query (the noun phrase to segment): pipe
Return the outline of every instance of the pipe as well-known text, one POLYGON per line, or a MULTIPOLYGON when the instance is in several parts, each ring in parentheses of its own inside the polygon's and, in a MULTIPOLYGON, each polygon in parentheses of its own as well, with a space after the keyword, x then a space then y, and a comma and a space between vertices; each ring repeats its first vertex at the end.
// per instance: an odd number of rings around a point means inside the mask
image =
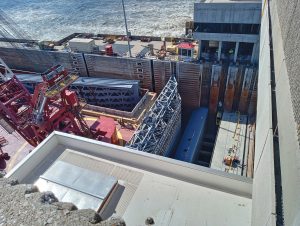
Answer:
POLYGON ((132 56, 130 45, 129 35, 127 23, 126 14, 125 9, 124 0, 122 0, 122 4, 124 17, 126 32, 127 39, 128 43, 128 47, 129 55, 131 58, 132 56))

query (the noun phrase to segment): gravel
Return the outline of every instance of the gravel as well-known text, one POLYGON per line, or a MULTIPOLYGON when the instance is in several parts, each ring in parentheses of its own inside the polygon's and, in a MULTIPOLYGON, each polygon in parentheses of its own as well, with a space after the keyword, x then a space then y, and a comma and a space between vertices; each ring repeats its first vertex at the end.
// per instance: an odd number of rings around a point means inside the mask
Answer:
POLYGON ((93 210, 90 209, 78 210, 75 204, 59 202, 52 192, 46 192, 40 193, 35 185, 18 184, 16 180, 12 180, 4 178, 0 178, 0 225, 21 225, 25 226, 42 225, 78 225, 82 226, 86 225, 121 226, 126 226, 125 222, 120 217, 112 217, 106 221, 102 221, 101 216, 93 210))

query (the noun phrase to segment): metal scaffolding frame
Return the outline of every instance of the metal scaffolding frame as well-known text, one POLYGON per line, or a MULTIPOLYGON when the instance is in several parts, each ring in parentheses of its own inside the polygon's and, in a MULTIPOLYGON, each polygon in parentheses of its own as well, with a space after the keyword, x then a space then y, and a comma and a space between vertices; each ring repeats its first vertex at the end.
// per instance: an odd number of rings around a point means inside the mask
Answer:
POLYGON ((180 130, 181 124, 181 98, 178 92, 178 84, 174 76, 172 76, 145 117, 130 142, 127 146, 130 148, 135 149, 142 151, 159 155, 167 155, 170 153, 170 149, 173 145, 174 139, 178 134, 180 130))

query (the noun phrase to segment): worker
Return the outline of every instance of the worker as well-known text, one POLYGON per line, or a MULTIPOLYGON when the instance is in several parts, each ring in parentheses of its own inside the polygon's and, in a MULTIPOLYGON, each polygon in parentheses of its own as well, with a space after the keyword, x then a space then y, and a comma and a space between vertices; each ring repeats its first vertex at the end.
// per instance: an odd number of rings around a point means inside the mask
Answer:
POLYGON ((2 160, 2 159, 7 161, 10 159, 10 155, 9 157, 8 153, 2 151, 1 147, 0 150, 0 160, 2 160))
POLYGON ((223 112, 223 105, 221 101, 219 101, 217 109, 216 121, 216 125, 219 126, 222 118, 223 112))

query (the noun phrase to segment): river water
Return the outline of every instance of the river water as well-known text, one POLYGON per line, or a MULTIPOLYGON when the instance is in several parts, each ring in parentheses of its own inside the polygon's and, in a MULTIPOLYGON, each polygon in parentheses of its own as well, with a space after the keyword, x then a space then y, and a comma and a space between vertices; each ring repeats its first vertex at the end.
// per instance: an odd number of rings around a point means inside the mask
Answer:
MULTIPOLYGON (((0 0, 0 8, 8 14, 31 38, 42 40, 57 40, 75 32, 107 33, 118 34, 125 34, 125 29, 123 17, 121 0, 26 0, 0 0)), ((173 36, 181 36, 184 32, 185 22, 191 20, 193 16, 193 9, 194 3, 198 0, 124 0, 127 14, 129 29, 133 35, 173 36)))

